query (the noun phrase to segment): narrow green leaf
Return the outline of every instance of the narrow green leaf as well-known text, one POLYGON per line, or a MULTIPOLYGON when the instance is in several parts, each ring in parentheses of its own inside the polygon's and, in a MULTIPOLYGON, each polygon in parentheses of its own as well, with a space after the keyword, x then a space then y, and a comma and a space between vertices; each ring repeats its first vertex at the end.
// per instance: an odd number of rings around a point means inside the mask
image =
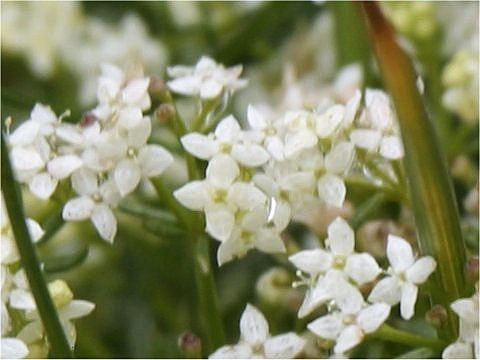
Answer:
POLYGON ((431 300, 433 304, 440 304, 448 309, 449 315, 447 320, 439 330, 441 336, 452 341, 457 338, 457 324, 455 315, 450 310, 450 303, 462 296, 465 289, 465 283, 463 275, 463 266, 465 262, 465 250, 459 223, 459 215, 451 181, 448 174, 445 157, 439 143, 436 130, 428 115, 422 98, 416 86, 417 77, 412 62, 396 41, 394 31, 381 12, 377 4, 370 2, 361 2, 369 32, 369 36, 375 50, 376 57, 386 85, 392 97, 399 120, 405 151, 404 162, 417 230, 417 238, 423 254, 434 256, 437 262, 437 268, 430 279, 431 300))

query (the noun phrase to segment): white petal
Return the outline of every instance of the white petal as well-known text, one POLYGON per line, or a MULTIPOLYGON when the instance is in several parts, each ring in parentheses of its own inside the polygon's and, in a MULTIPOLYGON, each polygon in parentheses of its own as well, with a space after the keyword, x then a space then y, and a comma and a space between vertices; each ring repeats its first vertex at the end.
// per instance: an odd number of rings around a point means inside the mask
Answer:
POLYGON ((206 179, 210 182, 215 186, 221 187, 225 189, 229 187, 237 177, 240 172, 239 168, 237 164, 233 158, 227 155, 217 155, 210 160, 206 170, 206 179))
POLYGON ((111 209, 107 205, 101 204, 95 206, 92 213, 91 219, 95 227, 102 238, 107 241, 111 243, 113 242, 117 229, 117 222, 115 217, 111 209))
MULTIPOLYGON (((26 218, 26 224, 30 235, 33 242, 37 242, 44 234, 44 231, 38 223, 34 220, 30 218, 26 218)), ((3 244, 2 242, 2 246, 3 248, 3 244)))
POLYGON ((417 284, 424 283, 430 275, 436 268, 436 263, 434 259, 428 255, 417 260, 411 267, 407 269, 406 273, 406 277, 407 281, 417 284))
POLYGON ((249 345, 243 344, 239 344, 235 345, 229 345, 221 347, 209 356, 209 359, 246 359, 251 357, 252 350, 249 345))
POLYGON ((397 273, 403 272, 413 265, 414 261, 411 245, 407 241, 400 237, 390 234, 387 239, 387 251, 386 249, 388 259, 394 270, 397 273))
POLYGON ((282 177, 281 184, 282 189, 289 191, 295 192, 302 191, 309 192, 313 190, 315 182, 315 178, 311 172, 296 172, 288 174, 282 177))
POLYGON ((279 161, 283 161, 284 159, 284 145, 280 137, 276 136, 268 136, 265 140, 265 146, 267 150, 275 160, 279 161))
POLYGON ((262 130, 266 128, 267 124, 262 114, 252 105, 248 105, 247 114, 247 116, 248 122, 251 128, 257 130, 262 130))
POLYGON ((345 110, 343 105, 338 104, 329 108, 323 113, 319 115, 316 119, 316 132, 320 139, 327 138, 333 134, 333 133, 338 127, 342 121, 344 116, 345 110))
POLYGON ((344 128, 348 128, 353 122, 359 106, 361 98, 362 95, 360 90, 356 89, 354 94, 352 98, 350 98, 350 99, 345 106, 345 113, 343 121, 343 124, 342 124, 344 128))
POLYGON ((208 160, 214 156, 218 151, 218 146, 216 142, 210 137, 197 133, 189 133, 181 138, 181 142, 184 148, 190 153, 196 157, 204 160, 208 160))
POLYGON ((10 153, 11 158, 13 167, 17 170, 22 171, 35 171, 40 169, 44 166, 44 162, 37 151, 33 150, 32 148, 14 147, 10 153))
POLYGON ((213 99, 220 95, 221 92, 223 88, 222 84, 212 79, 208 79, 201 84, 200 89, 200 97, 203 99, 213 99))
POLYGON ((29 182, 29 190, 36 196, 41 199, 45 200, 49 198, 53 193, 57 187, 58 181, 50 176, 51 175, 45 172, 42 172, 32 177, 29 182))
POLYGON ((176 190, 173 194, 178 201, 184 206, 192 210, 203 210, 206 203, 209 198, 209 195, 205 185, 205 181, 194 181, 186 184, 182 187, 176 190))
POLYGON ((137 107, 128 107, 121 109, 118 114, 118 124, 122 127, 126 129, 129 129, 134 127, 138 125, 141 121, 143 117, 143 115, 141 109, 137 107))
POLYGON ((293 263, 298 269, 304 272, 311 274, 316 274, 326 272, 332 266, 333 257, 330 253, 321 249, 314 249, 310 250, 305 250, 298 252, 293 255, 289 257, 289 261, 293 263))
POLYGON ((57 121, 57 118, 55 114, 49 106, 47 106, 37 103, 34 107, 30 115, 31 119, 44 125, 53 123, 57 121))
POLYGON ((354 247, 354 233, 353 231, 345 220, 339 217, 337 217, 328 227, 328 236, 329 246, 332 251, 335 255, 347 256, 353 253, 354 247))
POLYGON ((391 107, 389 98, 387 94, 381 90, 373 89, 366 89, 365 94, 365 101, 368 111, 369 118, 372 124, 376 129, 383 130, 389 128, 392 124, 394 120, 394 115, 391 107))
POLYGON ((217 251, 217 260, 219 267, 226 263, 234 259, 235 257, 240 258, 244 256, 253 246, 249 243, 245 242, 240 239, 233 237, 221 243, 217 251))
POLYGON ((240 134, 241 130, 240 126, 234 116, 230 115, 220 121, 215 130, 215 135, 219 140, 223 141, 227 141, 229 142, 237 138, 240 134))
POLYGON ((340 334, 335 345, 334 350, 335 353, 343 353, 359 344, 362 340, 364 335, 359 327, 355 325, 351 325, 344 329, 340 334))
POLYGON ((401 296, 401 288, 399 283, 397 279, 393 277, 386 277, 377 283, 371 292, 368 298, 368 301, 374 303, 380 302, 384 302, 392 306, 400 302, 401 296))
POLYGON ((472 359, 474 358, 471 344, 466 343, 462 342, 455 342, 443 350, 442 357, 444 359, 472 359))
POLYGON ((29 145, 33 143, 36 137, 39 133, 40 123, 30 120, 19 125, 10 135, 8 139, 10 146, 14 147, 18 146, 29 145))
POLYGON ((335 314, 327 315, 323 316, 312 322, 307 325, 308 329, 317 335, 325 339, 336 340, 339 335, 345 326, 343 322, 343 318, 341 314, 337 313, 335 314))
POLYGON ((290 333, 283 334, 273 337, 269 339, 265 342, 264 347, 265 354, 267 358, 276 359, 282 358, 285 359, 290 359, 294 358, 302 351, 306 344, 306 340, 294 333, 290 332, 290 333))
POLYGON ((339 177, 335 175, 327 173, 320 178, 317 184, 317 189, 319 196, 327 205, 332 206, 339 208, 342 207, 346 196, 346 187, 344 181, 339 177))
POLYGON ((377 303, 367 307, 360 312, 357 317, 356 322, 365 333, 371 333, 375 331, 385 322, 388 317, 390 313, 390 306, 385 303, 377 303))
POLYGON ((476 304, 474 300, 470 299, 459 299, 455 301, 451 304, 452 310, 462 319, 468 321, 475 321, 475 319, 478 319, 478 304, 476 304))
POLYGON ((161 174, 172 164, 174 160, 171 154, 165 149, 161 146, 157 145, 146 145, 140 149, 139 154, 138 152, 137 160, 140 164, 142 173, 143 176, 148 177, 157 176, 161 174))
POLYGON ((366 253, 360 254, 354 254, 348 257, 344 270, 349 276, 352 279, 359 285, 372 281, 380 274, 381 270, 374 258, 370 254, 366 253))
POLYGON ((63 319, 74 319, 82 317, 87 315, 92 312, 95 307, 95 304, 91 302, 83 300, 73 300, 58 310, 59 312, 59 316, 63 319))
POLYGON ((414 309, 417 297, 418 291, 418 287, 415 285, 407 282, 402 285, 401 292, 401 302, 400 309, 402 318, 408 320, 413 317, 414 313, 414 309))
POLYGON ((261 146, 256 144, 235 144, 232 148, 231 154, 239 163, 245 166, 250 167, 257 167, 264 164, 269 160, 270 156, 268 152, 261 146))
POLYGON ((395 160, 400 159, 404 156, 404 152, 403 145, 400 138, 397 136, 387 136, 382 139, 380 147, 380 154, 384 157, 388 159, 395 160))
POLYGON ((128 129, 128 133, 127 134, 128 138, 127 143, 128 141, 128 146, 138 149, 145 145, 147 141, 151 134, 152 128, 151 121, 149 117, 143 117, 136 125, 128 129))
POLYGON ((16 288, 18 289, 14 289, 10 292, 9 301, 9 305, 15 309, 28 310, 32 310, 36 309, 36 305, 32 295, 29 291, 22 289, 16 288))
POLYGON ((24 342, 16 338, 7 338, 1 337, 1 359, 20 359, 25 357, 28 355, 29 351, 27 347, 24 342))
POLYGON ((348 171, 353 160, 354 152, 354 145, 350 142, 342 141, 335 145, 335 146, 325 157, 325 167, 328 172, 340 175, 345 173, 348 171))
POLYGON ((261 251, 268 253, 285 253, 286 249, 284 244, 280 235, 275 228, 271 228, 264 227, 259 230, 255 236, 254 241, 255 247, 261 251))
POLYGON ((248 303, 241 317, 240 322, 240 327, 241 337, 249 344, 253 347, 258 346, 262 344, 266 341, 269 331, 268 323, 267 322, 263 315, 258 309, 248 303))
POLYGON ((198 94, 201 84, 201 79, 197 76, 186 76, 167 82, 167 85, 171 91, 184 95, 191 95, 198 94))
POLYGON ((80 129, 78 127, 71 124, 63 124, 56 128, 55 133, 58 139, 60 139, 63 141, 67 143, 81 146, 85 140, 82 134, 80 129))
POLYGON ((205 206, 206 224, 206 230, 211 236, 220 241, 226 241, 230 236, 232 232, 234 225, 234 216, 230 209, 228 209, 225 205, 219 204, 212 205, 205 206))
POLYGON ((333 282, 327 286, 331 287, 331 292, 334 298, 336 305, 341 309, 343 313, 348 314, 355 314, 359 312, 363 305, 364 301, 363 297, 358 288, 349 283, 348 281, 341 277, 339 277, 335 280, 330 280, 333 282))
POLYGON ((86 196, 82 196, 68 201, 65 205, 62 212, 63 219, 68 220, 84 220, 89 218, 95 205, 92 199, 86 196))
POLYGON ((81 168, 73 173, 71 179, 73 189, 80 195, 92 195, 98 190, 97 177, 95 173, 85 168, 81 168))
POLYGON ((44 329, 40 321, 41 320, 36 320, 29 323, 23 327, 17 335, 17 338, 21 339, 23 341, 28 344, 31 344, 41 339, 44 335, 44 329))
POLYGON ((49 173, 56 179, 63 179, 71 175, 73 172, 81 167, 83 163, 79 157, 75 155, 66 155, 60 156, 55 158, 48 162, 47 168, 49 173))
POLYGON ((285 137, 284 153, 286 158, 292 158, 296 155, 302 150, 310 148, 316 145, 318 141, 318 139, 314 132, 309 130, 303 130, 292 133, 287 133, 285 137))
POLYGON ((377 148, 379 144, 381 139, 381 135, 380 131, 367 129, 354 129, 350 134, 350 139, 357 147, 371 151, 373 151, 377 148))
POLYGON ((121 195, 124 196, 128 194, 134 190, 140 182, 141 176, 141 172, 140 168, 136 162, 130 159, 126 159, 119 162, 116 167, 114 171, 114 179, 118 189, 121 195))
POLYGON ((246 210, 250 210, 257 206, 262 205, 266 203, 266 197, 264 193, 256 187, 254 185, 242 182, 236 182, 229 188, 228 195, 228 200, 233 202, 237 206, 241 209, 246 210))
POLYGON ((288 202, 284 201, 278 201, 276 206, 274 215, 273 220, 274 223, 276 228, 280 231, 284 230, 288 225, 290 223, 291 217, 291 208, 288 202))
POLYGON ((122 96, 125 103, 132 105, 139 103, 147 93, 147 90, 150 82, 150 78, 139 78, 130 81, 127 85, 122 91, 122 96))

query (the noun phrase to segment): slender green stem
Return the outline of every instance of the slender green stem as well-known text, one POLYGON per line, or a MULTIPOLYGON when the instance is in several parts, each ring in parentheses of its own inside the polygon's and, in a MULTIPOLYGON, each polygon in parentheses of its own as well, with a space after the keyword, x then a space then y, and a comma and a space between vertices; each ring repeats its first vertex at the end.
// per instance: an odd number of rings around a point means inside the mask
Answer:
POLYGON ((399 343, 407 345, 414 347, 426 347, 436 349, 442 349, 446 344, 438 339, 430 338, 415 334, 401 330, 393 328, 386 324, 383 324, 378 330, 368 336, 368 337, 383 340, 399 343))
POLYGON ((439 144, 435 128, 429 117, 416 84, 417 77, 412 62, 398 44, 392 27, 386 20, 377 4, 370 2, 361 2, 369 32, 370 40, 374 46, 375 54, 385 82, 391 94, 399 120, 405 151, 404 162, 417 230, 420 248, 424 254, 433 256, 438 264, 436 270, 429 279, 431 300, 432 304, 441 304, 448 312, 447 319, 439 329, 439 333, 443 338, 453 341, 457 338, 457 318, 450 309, 450 303, 464 295, 465 285, 463 270, 466 255, 460 227, 458 211, 451 181, 448 172, 445 157, 439 144))
POLYGON ((195 119, 192 124, 191 130, 193 131, 197 131, 201 128, 204 123, 206 116, 219 104, 221 97, 219 97, 216 99, 201 103, 201 110, 195 119))
POLYGON ((26 225, 20 191, 19 191, 15 182, 13 173, 4 136, 2 132, 1 139, 1 162, 2 166, 1 179, 1 186, 8 215, 18 250, 21 258, 21 262, 25 271, 41 320, 46 332, 51 349, 51 356, 57 358, 72 358, 72 353, 58 316, 56 309, 50 295, 43 275, 40 267, 40 263, 26 225))

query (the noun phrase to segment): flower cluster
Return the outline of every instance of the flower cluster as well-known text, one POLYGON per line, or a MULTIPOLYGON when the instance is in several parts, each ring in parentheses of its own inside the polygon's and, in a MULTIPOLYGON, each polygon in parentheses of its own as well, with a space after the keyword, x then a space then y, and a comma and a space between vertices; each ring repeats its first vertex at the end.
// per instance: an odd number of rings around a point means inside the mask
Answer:
POLYGON ((121 199, 133 191, 142 179, 160 175, 174 160, 169 152, 160 146, 147 143, 151 133, 151 119, 143 113, 150 108, 150 98, 148 92, 149 78, 140 73, 128 75, 113 65, 103 64, 98 89, 98 106, 84 116, 80 123, 75 125, 62 122, 63 115, 59 119, 50 108, 39 104, 34 107, 29 120, 23 123, 12 132, 8 138, 11 151, 12 163, 19 181, 27 184, 32 193, 42 199, 47 199, 55 192, 59 181, 70 178, 72 187, 77 196, 66 203, 63 210, 63 219, 73 221, 91 219, 101 237, 110 242, 114 239, 117 226, 116 219, 112 211, 121 199))
POLYGON ((381 269, 374 258, 369 253, 355 253, 354 248, 354 232, 342 218, 337 218, 328 226, 328 237, 325 241, 325 248, 304 250, 292 255, 289 259, 299 270, 298 274, 304 279, 295 285, 303 284, 308 286, 307 292, 298 313, 298 317, 305 317, 324 304, 328 305, 328 313, 308 324, 308 328, 321 338, 337 341, 333 351, 339 355, 349 350, 361 342, 364 336, 377 330, 390 314, 390 307, 400 303, 402 318, 409 319, 413 316, 418 290, 418 285, 424 283, 436 267, 435 261, 429 255, 415 260, 410 244, 402 238, 392 235, 388 235, 387 256, 391 266, 387 271, 381 269), (372 289, 366 302, 362 293, 362 286, 376 280, 381 273, 385 275, 372 289))
POLYGON ((453 359, 469 359, 474 358, 478 359, 480 355, 479 334, 479 308, 478 287, 477 290, 471 298, 463 298, 457 300, 451 304, 451 308, 459 316, 459 337, 457 341, 446 348, 445 349, 442 354, 442 358, 453 359))
POLYGON ((260 311, 248 303, 240 319, 240 330, 241 338, 238 344, 223 346, 208 357, 214 359, 224 359, 229 358, 233 359, 260 358, 274 359, 278 358, 289 359, 294 358, 300 354, 306 343, 306 341, 294 333, 291 332, 275 336, 270 336, 268 323, 260 311))
MULTIPOLYGON (((257 107, 250 105, 247 112, 248 130, 243 130, 237 120, 231 115, 221 119, 213 133, 190 132, 181 138, 182 145, 190 153, 201 160, 207 160, 206 179, 191 182, 176 191, 173 195, 187 208, 205 212, 206 230, 212 237, 221 242, 218 252, 218 263, 222 264, 237 256, 242 256, 252 247, 269 253, 285 251, 280 235, 293 218, 317 206, 342 207, 346 196, 345 176, 349 174, 357 152, 360 164, 391 166, 391 161, 400 159, 403 155, 403 148, 398 133, 398 127, 388 96, 380 90, 367 89, 365 97, 365 107, 361 106, 361 93, 357 90, 345 104, 329 102, 323 103, 313 111, 303 109, 291 110, 276 118, 269 118, 257 107)), ((239 85, 238 71, 218 66, 203 57, 194 69, 176 68, 170 74, 182 72, 182 76, 168 83, 172 90, 186 95, 207 96, 220 96, 222 89, 235 89, 239 85), (206 68, 228 73, 223 84, 215 81, 215 71, 207 72, 206 68)))
POLYGON ((99 72, 98 64, 105 62, 114 63, 127 67, 139 62, 149 70, 156 71, 164 68, 166 60, 166 51, 161 43, 150 37, 141 18, 133 13, 127 13, 121 20, 118 25, 112 25, 98 18, 90 17, 83 13, 81 4, 76 2, 55 2, 51 3, 28 3, 24 4, 12 3, 2 5, 2 50, 24 56, 33 72, 38 76, 46 78, 53 75, 57 65, 61 64, 73 73, 80 83, 79 100, 84 105, 90 105, 95 99, 96 82, 99 72))
MULTIPOLYGON (((46 357, 48 353, 48 344, 43 326, 40 320, 33 297, 30 291, 23 269, 19 267, 20 259, 13 238, 11 227, 4 208, 1 210, 1 297, 2 301, 1 318, 2 335, 1 340, 1 358, 22 358, 28 356, 32 358, 46 357)), ((76 334, 74 325, 71 320, 88 315, 94 308, 94 304, 87 301, 73 299, 73 294, 67 284, 60 279, 49 283, 48 287, 71 347, 75 344, 76 334)), ((27 219, 27 225, 33 241, 38 241, 43 234, 43 230, 38 223, 31 219, 27 219)))

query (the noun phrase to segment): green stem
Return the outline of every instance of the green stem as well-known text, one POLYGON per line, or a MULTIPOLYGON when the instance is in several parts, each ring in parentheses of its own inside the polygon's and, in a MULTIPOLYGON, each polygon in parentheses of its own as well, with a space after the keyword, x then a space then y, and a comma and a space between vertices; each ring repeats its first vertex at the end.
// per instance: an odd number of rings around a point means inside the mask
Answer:
POLYGON ((369 31, 370 39, 374 46, 376 57, 384 79, 392 97, 399 120, 405 151, 404 162, 417 230, 417 237, 422 253, 433 256, 437 263, 437 268, 430 278, 431 303, 442 305, 448 312, 448 317, 439 329, 439 333, 443 338, 453 341, 457 338, 457 318, 450 309, 450 303, 464 295, 465 285, 463 270, 466 255, 459 222, 459 217, 452 184, 447 169, 446 161, 438 140, 435 128, 430 120, 416 85, 417 76, 411 61, 396 41, 394 31, 381 12, 377 4, 363 1, 362 6, 369 31))
POLYGON ((167 188, 160 178, 155 178, 152 182, 159 196, 172 211, 176 216, 179 222, 184 225, 188 232, 188 249, 190 257, 193 259, 196 285, 200 304, 202 319, 204 325, 206 329, 208 344, 207 350, 212 351, 225 343, 223 327, 218 304, 218 297, 209 254, 209 246, 208 239, 203 232, 203 222, 199 214, 189 212, 180 205, 173 196, 171 190, 167 188))
POLYGON ((46 332, 51 349, 51 356, 57 358, 72 358, 72 352, 61 324, 55 307, 50 295, 43 275, 40 267, 40 263, 26 225, 21 196, 21 194, 16 185, 3 132, 1 138, 1 162, 2 166, 1 181, 1 186, 5 202, 6 209, 24 270, 30 286, 41 320, 46 332))
POLYGON ((53 212, 50 216, 49 215, 42 225, 44 232, 43 236, 36 242, 37 246, 44 244, 49 240, 61 229, 65 222, 62 215, 63 207, 61 206, 53 212))
POLYGON ((376 210, 387 200, 387 196, 383 193, 379 192, 381 193, 377 193, 359 206, 355 211, 354 216, 349 220, 350 226, 354 229, 356 229, 367 220, 372 213, 376 210))
POLYGON ((408 332, 401 330, 393 328, 386 324, 383 324, 378 330, 368 336, 369 338, 373 338, 408 345, 414 347, 426 347, 435 349, 439 350, 445 347, 445 343, 437 339, 431 338, 426 337, 408 332))

